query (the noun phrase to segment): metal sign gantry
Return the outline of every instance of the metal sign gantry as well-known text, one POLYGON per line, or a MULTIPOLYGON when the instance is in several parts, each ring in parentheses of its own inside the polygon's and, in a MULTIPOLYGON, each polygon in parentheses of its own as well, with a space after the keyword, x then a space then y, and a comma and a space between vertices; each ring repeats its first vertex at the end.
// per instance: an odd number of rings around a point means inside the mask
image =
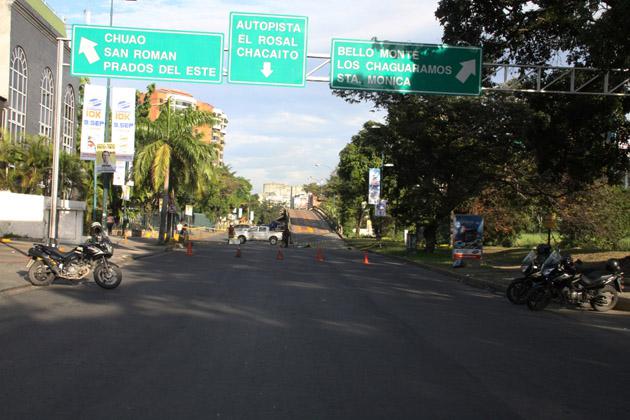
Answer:
MULTIPOLYGON (((612 96, 630 96, 630 69, 602 69, 583 67, 571 67, 521 64, 491 63, 482 63, 482 91, 492 91, 589 95, 612 96)), ((330 83, 330 68, 331 58, 330 54, 316 54, 312 53, 307 55, 311 66, 307 73, 307 81, 312 82, 330 83)))

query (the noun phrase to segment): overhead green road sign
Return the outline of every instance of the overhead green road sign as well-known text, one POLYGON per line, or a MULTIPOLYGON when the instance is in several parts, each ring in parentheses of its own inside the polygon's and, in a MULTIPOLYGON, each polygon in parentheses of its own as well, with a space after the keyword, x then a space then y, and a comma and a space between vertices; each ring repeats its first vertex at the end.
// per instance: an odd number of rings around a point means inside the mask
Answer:
POLYGON ((221 83, 222 77, 223 45, 223 34, 182 31, 174 31, 96 26, 73 25, 71 74, 78 76, 84 76, 196 82, 221 83))
POLYGON ((448 94, 455 95, 479 95, 481 91, 481 78, 482 56, 481 49, 476 47, 458 47, 441 45, 338 39, 333 39, 331 49, 331 64, 330 87, 334 89, 351 89, 408 93, 448 94))
POLYGON ((229 53, 228 82, 233 83, 286 86, 304 86, 307 52, 308 17, 231 12, 230 17, 230 42, 229 53))

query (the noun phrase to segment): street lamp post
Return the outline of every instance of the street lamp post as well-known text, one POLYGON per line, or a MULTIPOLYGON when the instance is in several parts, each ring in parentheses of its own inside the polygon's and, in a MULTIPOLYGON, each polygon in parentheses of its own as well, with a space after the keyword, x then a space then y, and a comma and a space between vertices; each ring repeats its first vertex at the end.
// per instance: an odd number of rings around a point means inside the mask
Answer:
MULTIPOLYGON (((103 211, 101 217, 103 225, 106 225, 109 190, 112 178, 112 173, 102 173, 103 189, 103 211)), ((104 142, 106 143, 111 142, 111 134, 109 126, 110 102, 110 96, 111 80, 108 76, 106 80, 106 96, 105 119, 104 142)), ((109 26, 113 27, 114 0, 110 0, 109 26)), ((94 172, 95 198, 96 196, 96 164, 95 162, 94 172)), ((95 209, 94 211, 93 220, 96 215, 95 209)), ((94 208, 96 208, 96 203, 94 203, 94 208)), ((128 1, 137 1, 135 0, 125 0, 128 1)), ((125 171, 125 179, 126 177, 126 169, 125 171)))

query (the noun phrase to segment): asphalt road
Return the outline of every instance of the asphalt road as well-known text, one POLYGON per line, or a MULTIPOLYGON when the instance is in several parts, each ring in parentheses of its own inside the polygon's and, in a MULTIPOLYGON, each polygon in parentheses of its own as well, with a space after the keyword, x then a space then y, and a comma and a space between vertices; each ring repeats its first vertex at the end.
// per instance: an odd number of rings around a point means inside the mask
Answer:
POLYGON ((355 419, 466 418, 493 419, 628 418, 626 387, 630 380, 630 317, 564 309, 535 313, 508 303, 504 297, 457 283, 414 266, 372 255, 370 265, 362 264, 362 253, 345 250, 324 251, 325 262, 316 262, 314 249, 284 249, 284 260, 276 260, 277 249, 261 242, 243 245, 241 258, 235 258, 235 248, 221 243, 197 247, 190 258, 181 250, 127 264, 122 286, 109 292, 92 283, 75 286, 60 284, 17 295, 0 297, 0 418, 7 419, 24 418, 64 418, 107 419, 119 418, 280 419, 355 419))

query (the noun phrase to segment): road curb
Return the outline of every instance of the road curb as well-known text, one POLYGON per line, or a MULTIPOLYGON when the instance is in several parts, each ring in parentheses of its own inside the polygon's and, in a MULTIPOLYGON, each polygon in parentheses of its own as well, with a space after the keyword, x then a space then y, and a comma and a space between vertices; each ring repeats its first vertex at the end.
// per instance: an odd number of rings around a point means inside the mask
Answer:
MULTIPOLYGON (((368 249, 365 251, 377 254, 381 256, 388 257, 415 265, 427 270, 439 273, 459 282, 475 287, 484 289, 488 289, 496 292, 505 293, 508 283, 486 279, 477 278, 452 272, 450 270, 411 260, 401 256, 382 254, 368 249)), ((615 310, 624 311, 630 311, 630 297, 620 296, 617 305, 615 306, 615 310)))

